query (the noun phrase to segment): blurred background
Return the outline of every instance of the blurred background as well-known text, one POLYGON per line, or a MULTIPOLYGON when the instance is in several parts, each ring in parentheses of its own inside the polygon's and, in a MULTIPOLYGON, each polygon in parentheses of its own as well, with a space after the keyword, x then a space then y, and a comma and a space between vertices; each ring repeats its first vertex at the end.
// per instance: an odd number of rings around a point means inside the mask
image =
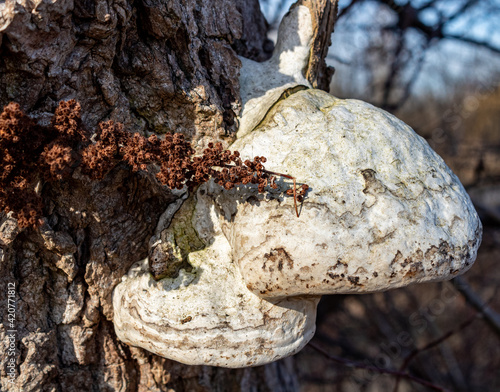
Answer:
MULTIPOLYGON (((339 14, 327 61, 335 69, 330 92, 337 97, 361 99, 389 111, 406 122, 436 150, 460 179, 472 198, 484 226, 483 240, 476 263, 465 275, 450 282, 427 284, 371 295, 327 296, 322 299, 318 312, 318 328, 312 343, 295 357, 301 392, 335 391, 416 391, 439 390, 462 391, 500 391, 500 70, 500 0, 339 0, 339 14), (431 384, 427 386, 359 366, 397 370, 426 380, 431 384), (349 366, 349 361, 357 361, 357 366, 349 366)), ((275 38, 277 26, 293 1, 277 0, 261 0, 261 7, 271 27, 270 38, 275 38)))

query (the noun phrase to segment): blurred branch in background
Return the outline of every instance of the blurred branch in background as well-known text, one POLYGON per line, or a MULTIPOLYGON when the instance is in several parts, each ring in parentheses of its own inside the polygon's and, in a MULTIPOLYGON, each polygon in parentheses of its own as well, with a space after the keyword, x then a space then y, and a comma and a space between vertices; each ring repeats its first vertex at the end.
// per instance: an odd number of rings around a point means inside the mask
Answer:
MULTIPOLYGON (((407 355, 399 369, 400 372, 404 372, 408 367, 411 361, 419 354, 425 351, 435 347, 441 344, 446 340, 455 334, 461 331, 465 328, 469 326, 473 321, 477 319, 478 315, 474 313, 474 315, 464 322, 457 328, 448 332, 437 339, 430 342, 421 348, 417 349, 414 349, 411 353, 407 355)), ((463 377, 460 373, 460 376, 454 378, 459 378, 459 382, 454 383, 459 386, 462 386, 466 383, 463 381, 463 377)), ((395 386, 393 392, 398 392, 399 388, 400 377, 398 376, 396 380, 395 386)), ((450 366, 447 367, 450 368, 450 366)))
POLYGON ((448 66, 460 66, 460 51, 471 51, 473 47, 485 49, 491 53, 483 53, 484 58, 500 52, 500 36, 494 26, 500 15, 500 4, 494 0, 474 0, 458 1, 442 0, 420 1, 416 0, 406 1, 382 0, 352 0, 345 2, 339 13, 339 22, 336 27, 337 33, 332 50, 338 56, 343 57, 341 53, 348 50, 350 38, 341 31, 347 26, 351 37, 366 29, 367 21, 370 25, 371 37, 365 38, 364 43, 354 42, 352 56, 358 56, 368 49, 369 56, 359 58, 358 65, 367 75, 366 82, 371 87, 364 90, 370 94, 359 98, 369 99, 376 104, 393 112, 403 106, 410 97, 414 85, 419 78, 426 60, 432 62, 437 60, 440 48, 447 45, 460 43, 455 58, 446 59, 448 66), (369 19, 361 17, 364 13, 370 15, 369 19))
POLYGON ((500 314, 496 313, 488 304, 483 301, 477 293, 472 290, 463 277, 456 277, 453 281, 455 287, 463 296, 466 300, 468 304, 477 310, 484 318, 487 323, 500 338, 500 314))
MULTIPOLYGON (((334 94, 341 96, 348 95, 366 100, 391 111, 399 110, 415 93, 421 93, 427 88, 443 90, 447 87, 437 79, 441 76, 436 70, 449 74, 452 69, 461 81, 469 80, 474 83, 482 76, 493 73, 500 68, 500 62, 496 54, 500 54, 500 32, 496 26, 500 16, 500 1, 493 0, 340 0, 338 18, 332 38, 333 42, 328 59, 332 65, 342 70, 342 78, 334 79, 332 87, 334 94)), ((283 15, 294 0, 261 0, 261 7, 272 29, 276 30, 283 15)), ((276 32, 270 32, 272 38, 276 32)))
POLYGON ((373 366, 367 365, 361 362, 352 361, 348 359, 335 356, 330 354, 325 350, 313 342, 309 342, 309 346, 315 350, 328 359, 341 365, 354 368, 367 370, 378 373, 391 375, 400 378, 404 378, 425 386, 433 390, 442 391, 446 391, 446 389, 440 387, 432 383, 414 376, 408 373, 391 369, 384 368, 380 368, 373 366))
MULTIPOLYGON (((500 340, 496 330, 492 329, 482 311, 472 312, 460 293, 465 290, 476 300, 478 309, 488 309, 479 298, 491 297, 498 306, 498 297, 491 293, 487 295, 477 293, 468 285, 461 285, 460 291, 455 289, 456 285, 444 283, 412 287, 391 292, 360 296, 333 296, 324 298, 319 309, 318 330, 311 346, 324 357, 342 366, 330 366, 307 350, 297 355, 297 359, 304 386, 303 391, 424 391, 428 390, 481 391, 497 391, 500 384, 497 372, 500 361, 498 354, 500 340), (393 377, 377 377, 376 374, 385 374, 393 377), (422 390, 414 382, 425 386, 422 390), (329 386, 325 390, 318 385, 329 386)), ((489 311, 495 314, 490 306, 489 311)))

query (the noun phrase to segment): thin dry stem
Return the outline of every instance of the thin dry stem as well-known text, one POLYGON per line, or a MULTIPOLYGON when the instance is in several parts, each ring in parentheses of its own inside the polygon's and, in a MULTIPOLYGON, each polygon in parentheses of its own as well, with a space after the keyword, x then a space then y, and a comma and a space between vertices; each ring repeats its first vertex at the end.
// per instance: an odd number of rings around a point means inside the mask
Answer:
POLYGON ((312 342, 309 342, 309 346, 317 351, 330 360, 348 367, 373 371, 382 374, 386 374, 395 376, 403 378, 410 380, 434 390, 444 392, 448 391, 448 390, 423 379, 417 377, 405 372, 401 372, 393 369, 380 368, 363 363, 332 355, 327 352, 323 349, 312 342))
POLYGON ((275 175, 287 178, 293 180, 293 189, 294 205, 297 218, 299 215, 297 204, 296 182, 296 178, 292 176, 280 173, 264 170, 267 173, 271 175, 275 175))

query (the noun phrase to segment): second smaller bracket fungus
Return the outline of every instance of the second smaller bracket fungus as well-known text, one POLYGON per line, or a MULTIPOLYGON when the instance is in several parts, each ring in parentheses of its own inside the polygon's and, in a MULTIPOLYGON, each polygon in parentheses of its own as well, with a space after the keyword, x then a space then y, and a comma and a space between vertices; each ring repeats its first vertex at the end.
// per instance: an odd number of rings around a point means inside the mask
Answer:
POLYGON ((266 169, 290 174, 311 187, 300 209, 300 218, 295 217, 292 198, 266 197, 248 192, 239 196, 243 200, 254 198, 254 203, 230 203, 234 195, 218 195, 220 208, 226 211, 222 227, 233 249, 233 258, 240 268, 249 289, 265 299, 309 294, 314 295, 384 291, 413 283, 446 280, 466 271, 474 262, 481 239, 482 226, 469 197, 458 179, 426 142, 404 123, 388 113, 361 101, 338 99, 320 90, 311 89, 300 91, 277 103, 256 130, 232 144, 243 156, 262 155, 267 156, 266 169))
MULTIPOLYGON (((246 288, 243 277, 231 258, 231 249, 218 224, 218 218, 210 198, 205 195, 205 186, 201 186, 196 196, 186 201, 175 215, 172 222, 167 230, 175 230, 175 226, 192 227, 195 231, 183 237, 189 247, 193 244, 196 248, 200 241, 206 245, 205 249, 190 251, 186 256, 192 270, 181 269, 175 272, 175 277, 155 280, 148 270, 148 260, 138 261, 113 291, 114 323, 117 336, 123 342, 146 349, 152 353, 190 365, 205 365, 235 368, 262 365, 296 353, 313 337, 315 329, 316 307, 320 297, 298 297, 267 301, 255 295, 246 288)), ((161 236, 161 240, 168 240, 169 236, 161 236)), ((181 248, 176 254, 183 254, 181 248)))

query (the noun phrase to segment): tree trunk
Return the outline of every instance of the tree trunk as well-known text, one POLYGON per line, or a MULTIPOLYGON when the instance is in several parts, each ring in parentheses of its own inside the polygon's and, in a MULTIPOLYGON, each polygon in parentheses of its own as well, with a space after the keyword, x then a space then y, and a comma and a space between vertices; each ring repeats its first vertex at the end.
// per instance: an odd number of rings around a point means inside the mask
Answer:
MULTIPOLYGON (((124 344, 117 340, 113 327, 112 290, 133 263, 147 256, 147 245, 161 214, 176 197, 174 192, 166 192, 151 175, 131 172, 119 165, 100 182, 93 182, 76 171, 70 179, 56 184, 42 184, 39 188, 45 202, 45 222, 40 230, 20 230, 12 218, 0 212, 0 288, 1 390, 12 391, 287 391, 297 390, 293 358, 262 367, 234 370, 201 366, 185 366, 124 344), (15 358, 15 378, 7 374, 10 358, 15 358), (9 307, 8 299, 16 297, 15 308, 9 307), (10 298, 8 289, 15 287, 15 296, 10 298)), ((238 76, 240 64, 237 54, 260 61, 270 57, 274 45, 266 39, 267 25, 256 0, 34 0, 8 0, 0 6, 0 109, 13 100, 41 123, 46 123, 60 100, 75 99, 81 103, 84 124, 90 132, 102 121, 110 119, 123 123, 127 130, 144 134, 182 132, 199 152, 209 141, 219 140, 227 147, 234 139, 240 107, 238 76)), ((320 74, 327 74, 324 64, 320 74)))

